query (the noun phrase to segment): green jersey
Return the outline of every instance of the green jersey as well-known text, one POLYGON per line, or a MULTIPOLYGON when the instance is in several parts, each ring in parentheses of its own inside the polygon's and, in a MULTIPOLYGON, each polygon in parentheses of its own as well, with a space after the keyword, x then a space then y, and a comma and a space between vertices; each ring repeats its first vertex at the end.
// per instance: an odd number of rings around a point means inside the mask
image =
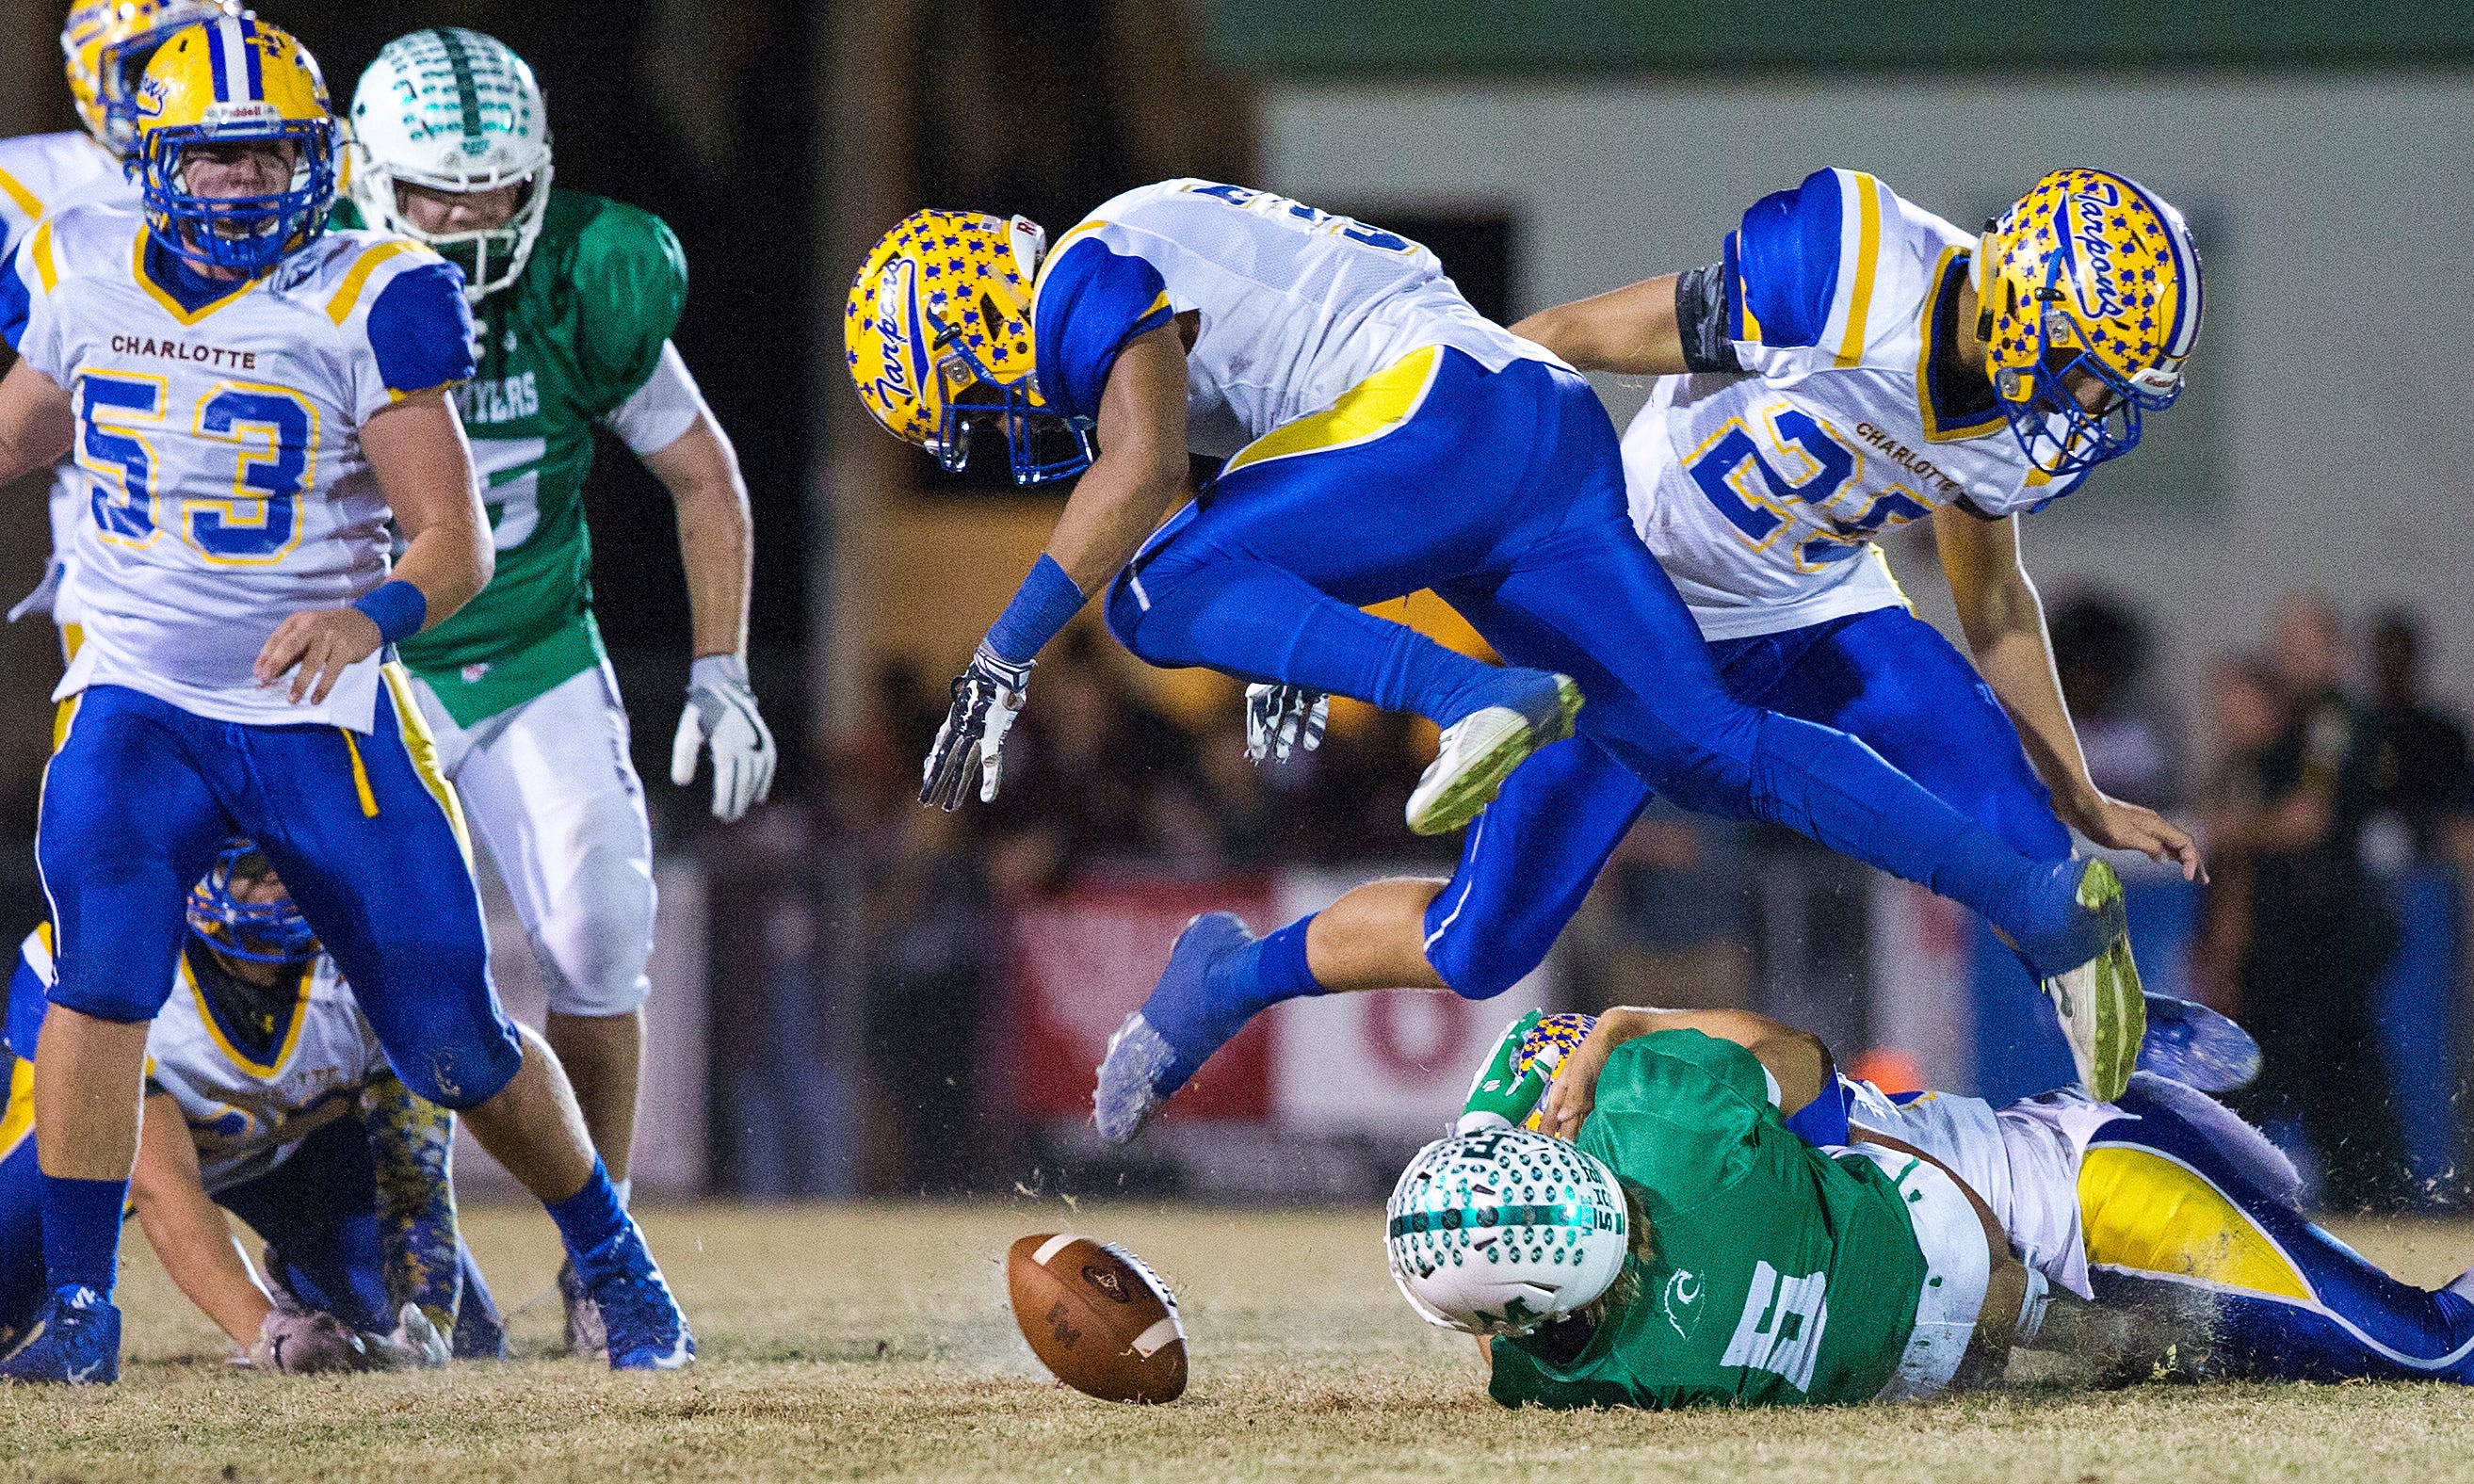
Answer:
POLYGON ((1656 1258, 1640 1271, 1641 1297, 1600 1322, 1581 1351, 1557 1363, 1556 1331, 1493 1342, 1491 1394, 1501 1403, 1553 1406, 1834 1403, 1873 1399, 1897 1372, 1928 1274, 1900 1191, 1877 1164, 1858 1155, 1836 1160, 1787 1131, 1769 1099, 1764 1070, 1749 1051, 1691 1030, 1672 1030, 1627 1041, 1608 1059, 1578 1143, 1636 1190, 1654 1235, 1656 1258))
POLYGON ((497 548, 496 572, 486 589, 446 622, 399 645, 404 665, 429 684, 457 724, 467 726, 525 701, 601 661, 601 644, 591 611, 591 544, 582 499, 597 424, 618 410, 653 378, 685 304, 688 270, 679 242, 662 219, 642 209, 581 192, 554 188, 535 247, 520 278, 476 306, 477 373, 457 394, 497 548))

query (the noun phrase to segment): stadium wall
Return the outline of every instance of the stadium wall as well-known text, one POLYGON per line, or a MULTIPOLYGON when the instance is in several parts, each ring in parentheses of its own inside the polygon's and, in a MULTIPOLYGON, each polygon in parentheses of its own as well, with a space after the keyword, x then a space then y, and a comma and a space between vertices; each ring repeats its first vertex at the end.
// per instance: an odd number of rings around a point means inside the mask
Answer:
MULTIPOLYGON (((2428 614, 2436 681, 2460 703, 2474 699, 2474 600, 2448 532, 2474 478, 2474 428, 2455 384, 2454 349, 2474 342, 2474 296, 2462 293, 2458 264, 2474 224, 2458 162, 2474 156, 2474 70, 2213 72, 2185 70, 2031 79, 1988 74, 1794 73, 1779 81, 1265 81, 1260 95, 1260 182, 1327 207, 1360 213, 1508 212, 1516 222, 1514 294, 1523 311, 1711 259, 1746 204, 1825 163, 1869 169, 1912 199, 1970 228, 2050 167, 2085 161, 2125 170, 2187 207, 2210 268, 2207 330, 2191 402, 2165 415, 2171 451, 2136 454, 2029 527, 2029 565, 2049 592, 2099 584, 2140 602, 2159 629, 2162 690, 2194 697, 2208 655, 2257 644, 2278 596, 2300 586, 2322 588, 2350 613, 2405 600, 2428 614)), ((1928 540, 1908 541, 1891 554, 1923 611, 1939 621, 1951 617, 1928 540)), ((1639 405, 1644 386, 1601 385, 1619 421, 1639 405)))

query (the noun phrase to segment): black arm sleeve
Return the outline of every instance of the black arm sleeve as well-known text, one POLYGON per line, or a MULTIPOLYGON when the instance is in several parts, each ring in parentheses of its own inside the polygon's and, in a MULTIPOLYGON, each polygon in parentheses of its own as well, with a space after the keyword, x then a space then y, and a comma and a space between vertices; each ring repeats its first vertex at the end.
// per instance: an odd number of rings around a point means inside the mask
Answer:
POLYGON ((1727 331, 1728 319, 1723 262, 1677 274, 1676 281, 1676 317, 1685 362, 1691 371, 1734 373, 1742 370, 1727 331))

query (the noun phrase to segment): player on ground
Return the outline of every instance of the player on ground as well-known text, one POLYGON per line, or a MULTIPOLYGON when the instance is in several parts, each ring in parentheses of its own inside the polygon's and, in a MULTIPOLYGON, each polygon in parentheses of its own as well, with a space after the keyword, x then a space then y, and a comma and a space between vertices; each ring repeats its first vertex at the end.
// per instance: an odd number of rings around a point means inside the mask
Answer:
MULTIPOLYGON (((2143 416, 2174 401, 2200 327, 2200 261, 2180 213, 2131 181, 2093 169, 2052 173, 1974 240, 1859 172, 1826 169, 1751 207, 1717 263, 1535 315, 1515 328, 1580 368, 1661 377, 1622 443, 1633 527, 1678 585, 1733 699, 1845 731, 2031 860, 2069 861, 2073 825, 2098 843, 2201 868, 2192 839, 2149 809, 2107 797, 2090 779, 2055 674, 2039 598, 2019 559, 2018 518, 2077 488, 2096 465, 2137 445, 2143 416), (1929 516, 1977 668, 1910 610, 1873 540, 1881 531, 1929 516)), ((1653 786, 1586 729, 1581 740, 1547 749, 1505 786, 1450 880, 1376 882, 1339 906, 1357 940, 1391 945, 1373 975, 1336 951, 1311 962, 1323 987, 1445 986, 1470 998, 1497 994, 1539 963, 1650 797, 1653 786)), ((2108 1008, 2063 985, 2053 996, 2081 1081, 2118 1093, 2139 1039, 2090 1034, 2108 1008)), ((1256 754, 1311 736, 1322 700, 1293 688, 1255 687, 1248 703, 1256 754)), ((1212 999, 1172 974, 1161 996, 1212 999)))
POLYGON ((1474 1089, 1456 1134, 1423 1150, 1395 1186, 1386 1219, 1393 1272, 1405 1297, 1430 1322, 1493 1338, 1491 1390, 1497 1401, 1553 1406, 1824 1403, 1919 1398, 2001 1377, 2014 1334, 2040 1317, 2040 1294, 1982 1204, 1945 1168, 1892 1140, 1818 1150, 1782 1122, 1829 1087, 1830 1061, 1817 1041, 1768 1023, 1724 1012, 1666 1012, 1606 1050, 1575 1147, 1516 1127, 1545 1085, 1541 1077, 1503 1076, 1534 1020, 1520 1023, 1474 1089))
MULTIPOLYGON (((700 748, 713 752, 713 815, 733 821, 769 791, 776 748, 748 683, 744 655, 753 538, 736 454, 669 338, 687 299, 686 260, 661 219, 628 205, 553 186, 546 102, 527 64, 504 44, 472 30, 436 27, 393 40, 363 74, 355 90, 353 203, 359 221, 421 240, 463 268, 478 328, 478 373, 458 395, 497 550, 496 575, 462 612, 400 646, 441 759, 508 887, 549 991, 546 1036, 568 1070, 590 1132, 626 1200, 656 896, 643 788, 629 757, 629 724, 594 622, 583 493, 597 426, 611 429, 662 481, 675 499, 695 655, 671 758, 674 783, 691 783, 700 748)), ((588 1308, 570 1273, 561 1278, 577 1349, 599 1348, 588 1308)))
POLYGON ((182 901, 230 836, 255 839, 333 956, 407 1087, 466 1116, 482 1144, 548 1206, 611 1330, 614 1366, 676 1367, 693 1355, 683 1319, 587 1139, 554 1054, 509 1024, 498 1006, 459 814, 402 675, 384 651, 463 606, 489 577, 492 551, 449 390, 472 375, 469 315, 454 268, 404 239, 329 230, 336 130, 314 62, 290 36, 242 15, 177 32, 151 59, 137 91, 144 212, 84 205, 47 215, 0 275, 0 334, 20 357, 0 381, 0 481, 49 463, 72 446, 90 484, 92 527, 80 535, 87 633, 64 679, 36 845, 56 930, 58 969, 33 1074, 48 1294, 32 1336, 0 1365, 0 1376, 62 1383, 117 1376, 116 1250, 136 1137, 147 1026, 167 998, 182 950, 182 901), (389 517, 406 541, 390 572, 389 517))
MULTIPOLYGON (((187 25, 239 13, 238 0, 80 0, 69 9, 61 36, 66 77, 84 129, 0 139, 0 261, 15 250, 44 212, 77 204, 99 203, 134 208, 139 203, 138 185, 123 166, 137 148, 135 88, 148 60, 165 37, 187 25)), ((56 472, 50 501, 52 558, 40 586, 8 611, 11 622, 31 613, 49 613, 60 629, 64 657, 73 654, 80 636, 79 612, 71 587, 78 527, 86 518, 86 481, 70 459, 56 472)))
MULTIPOLYGON (((458 1229, 450 1170, 453 1114, 415 1095, 393 1070, 339 972, 260 853, 241 839, 228 844, 190 895, 178 984, 147 1034, 149 1071, 131 1201, 162 1264, 181 1289, 261 1367, 285 1372, 442 1364, 449 1354, 497 1359, 503 1337, 496 1308, 458 1229), (266 1241, 267 1288, 230 1236, 223 1212, 238 1214, 266 1241)), ((31 1323, 43 1297, 40 1199, 33 1136, 32 1061, 18 1060, 0 1129, 0 1349, 31 1323)), ((48 923, 26 937, 11 987, 5 1047, 35 1049, 56 974, 48 923)))
MULTIPOLYGON (((2474 1271, 2435 1291, 2395 1280, 2309 1220, 2300 1209, 2300 1181, 2286 1156, 2203 1091, 2144 1069, 2117 1103, 2095 1103, 2072 1089, 1996 1109, 1980 1099, 1938 1092, 1895 1096, 1831 1072, 1822 1094, 1784 1122, 1790 1130, 1824 1149, 1886 1136, 1937 1159, 1983 1200, 2025 1265, 2061 1304, 2043 1343, 2101 1360, 2124 1379, 2170 1372, 2202 1379, 2440 1379, 2474 1383, 2474 1271), (2098 1304, 2098 1320, 2060 1295, 2098 1304)), ((1553 1078, 1536 1126, 1561 1133, 1589 1124, 1603 1069, 1619 1047, 1668 1023, 1667 1012, 1619 1009, 1601 1016, 1531 1016, 1516 1024, 1491 1076, 1513 1114, 1553 1078)), ((1730 1011, 1737 1039, 1794 1038, 1798 1034, 1762 1017, 1730 1011)))
MULTIPOLYGON (((1111 630, 1143 659, 1329 690, 1425 715, 1444 727, 1442 752, 1409 802, 1411 827, 1432 833, 1466 823, 1532 750, 1566 734, 1583 691, 1582 729, 1688 807, 1774 820, 1982 910, 2100 1015, 2082 1027, 2102 1069, 2137 1040, 2138 992, 2111 869, 2030 860, 1904 777, 1846 734, 1753 708, 1728 696, 1673 586, 1629 532, 1614 431, 1583 379, 1544 352, 1476 315, 1422 246, 1261 191, 1182 179, 1137 189, 1104 205, 1048 254, 1035 225, 954 212, 918 212, 883 239, 856 280, 845 315, 852 375, 871 411, 890 429, 958 465, 974 423, 1001 423, 1018 481, 1081 474, 1045 553, 963 675, 927 767, 923 801, 954 806, 976 774, 992 797, 1001 745, 1040 648, 1107 579, 1111 630), (1443 594, 1512 664, 1485 666, 1355 606, 1428 586, 1443 594), (1201 497, 1153 530, 1188 493, 1188 450, 1229 456, 1201 497)), ((1160 987, 1113 1038, 1095 1103, 1103 1137, 1125 1140, 1263 1005, 1323 987, 1437 982, 1414 929, 1434 887, 1383 883, 1261 940, 1220 914, 1181 937, 1160 987), (1394 941, 1371 930, 1405 921, 1413 931, 1394 941)))

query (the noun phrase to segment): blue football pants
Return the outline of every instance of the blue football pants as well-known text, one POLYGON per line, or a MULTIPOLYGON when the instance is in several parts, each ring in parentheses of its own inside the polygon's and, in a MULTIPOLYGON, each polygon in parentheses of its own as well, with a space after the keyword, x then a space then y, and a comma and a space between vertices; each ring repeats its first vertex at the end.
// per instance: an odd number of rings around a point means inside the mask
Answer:
POLYGON ((1110 630, 1135 654, 1160 667, 1205 665, 1244 678, 1288 682, 1435 716, 1440 691, 1462 693, 1489 669, 1359 608, 1430 586, 1459 609, 1509 663, 1572 674, 1586 696, 1581 731, 1648 786, 1693 811, 1773 821, 1964 903, 2009 930, 2038 864, 1922 787, 1849 734, 1746 704, 1729 693, 1673 584, 1635 535, 1627 516, 1618 441, 1601 403, 1578 375, 1541 361, 1518 361, 1492 373, 1458 351, 1416 353, 1318 415, 1275 430, 1234 456, 1198 500, 1158 531, 1109 589, 1110 630))
MULTIPOLYGON (((2008 718, 1971 664, 1931 625, 1894 606, 1779 633, 1712 642, 1709 646, 1725 691, 1738 702, 1847 732, 1870 746, 1892 766, 2033 861, 2067 860, 2072 843, 2008 718)), ((1456 872, 1426 913, 1426 956, 1445 984, 1472 999, 1501 993, 1542 960, 1655 791, 1595 731, 1585 726, 1582 735, 1544 749, 1516 772, 1467 834, 1456 872)))
POLYGON ((172 989, 185 926, 183 901, 227 838, 246 835, 262 849, 341 968, 400 1076, 420 1096, 450 1108, 472 1107, 500 1091, 521 1063, 521 1046, 489 978, 487 938, 457 805, 428 753, 428 741, 400 674, 390 672, 367 736, 327 725, 255 725, 210 720, 127 687, 95 685, 64 704, 63 736, 45 774, 37 840, 38 863, 56 925, 59 978, 49 1001, 108 1021, 151 1021, 172 989))

